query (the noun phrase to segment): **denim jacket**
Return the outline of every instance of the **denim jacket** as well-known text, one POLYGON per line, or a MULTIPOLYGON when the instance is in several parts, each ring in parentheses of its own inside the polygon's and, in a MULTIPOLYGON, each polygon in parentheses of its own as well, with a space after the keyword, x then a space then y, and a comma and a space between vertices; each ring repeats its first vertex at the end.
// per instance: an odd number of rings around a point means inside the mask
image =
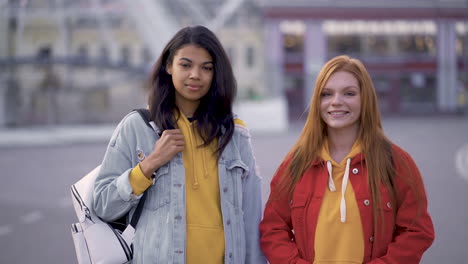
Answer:
MULTIPOLYGON (((236 125, 233 136, 221 155, 218 161, 220 195, 225 239, 225 254, 224 263, 238 264, 243 263, 266 263, 259 245, 259 224, 262 212, 261 193, 261 180, 256 168, 256 164, 250 142, 250 134, 246 128, 236 125)), ((182 153, 178 153, 172 160, 156 171, 155 183, 148 188, 146 192, 147 196, 141 216, 136 228, 134 243, 134 254, 133 263, 185 263, 186 255, 186 230, 185 171, 182 157, 182 153)), ((141 196, 132 195, 132 188, 129 181, 129 173, 141 160, 153 151, 155 143, 160 137, 144 122, 137 112, 131 112, 120 122, 112 136, 103 160, 100 173, 96 181, 94 195, 94 209, 97 215, 106 221, 114 220, 129 212, 131 216, 141 196)))

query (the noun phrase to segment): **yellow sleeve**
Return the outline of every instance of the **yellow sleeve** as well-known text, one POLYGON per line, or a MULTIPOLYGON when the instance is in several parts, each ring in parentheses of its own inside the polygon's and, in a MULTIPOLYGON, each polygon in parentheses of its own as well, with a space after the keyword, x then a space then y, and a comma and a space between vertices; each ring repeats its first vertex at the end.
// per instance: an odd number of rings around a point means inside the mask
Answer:
POLYGON ((131 184, 133 190, 133 194, 137 196, 142 194, 146 189, 150 187, 153 182, 153 181, 145 177, 142 171, 141 172, 140 164, 137 164, 131 171, 129 176, 130 186, 131 184))
POLYGON ((245 123, 240 119, 236 119, 238 118, 234 119, 234 123, 238 125, 240 125, 244 127, 247 127, 245 123))

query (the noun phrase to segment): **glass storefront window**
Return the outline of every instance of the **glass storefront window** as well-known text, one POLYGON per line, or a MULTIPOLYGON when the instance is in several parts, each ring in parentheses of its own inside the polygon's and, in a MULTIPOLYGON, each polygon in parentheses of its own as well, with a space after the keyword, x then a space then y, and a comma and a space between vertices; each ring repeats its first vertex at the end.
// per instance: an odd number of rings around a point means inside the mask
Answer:
POLYGON ((391 55, 391 50, 390 52, 389 42, 387 37, 383 35, 366 35, 368 36, 364 36, 365 44, 368 48, 367 49, 367 54, 370 55, 384 55, 382 56, 391 55))
POLYGON ((455 24, 456 38, 457 38, 456 43, 456 48, 457 56, 468 56, 468 21, 464 22, 460 21, 455 24))
POLYGON ((304 98, 304 81, 302 75, 291 74, 287 74, 285 77, 285 96, 288 103, 288 112, 289 120, 298 120, 304 112, 305 108, 304 103, 305 103, 304 98))
POLYGON ((361 51, 361 39, 359 35, 329 35, 327 41, 327 45, 330 53, 345 54, 359 54, 361 51))
POLYGON ((293 53, 302 52, 303 50, 303 44, 304 42, 303 37, 304 39, 303 35, 289 34, 284 34, 284 47, 286 52, 289 53, 293 53))
POLYGON ((436 98, 437 94, 436 87, 436 78, 433 74, 429 74, 421 73, 413 72, 415 73, 406 74, 402 76, 401 81, 400 91, 401 101, 401 112, 421 113, 425 113, 432 112, 436 111, 436 98))
POLYGON ((436 55, 436 45, 435 35, 402 35, 397 37, 399 50, 403 54, 421 54, 436 55))
POLYGON ((390 106, 391 94, 391 80, 386 76, 376 76, 372 78, 373 80, 374 86, 376 90, 378 99, 379 107, 382 114, 386 113, 391 112, 390 106))

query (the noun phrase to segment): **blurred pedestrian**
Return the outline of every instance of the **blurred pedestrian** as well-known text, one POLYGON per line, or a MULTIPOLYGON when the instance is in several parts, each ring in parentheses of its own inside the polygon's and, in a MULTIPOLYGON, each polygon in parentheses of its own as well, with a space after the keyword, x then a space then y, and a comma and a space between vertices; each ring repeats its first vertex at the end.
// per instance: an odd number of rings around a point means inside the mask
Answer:
POLYGON ((100 174, 96 180, 94 202, 96 213, 106 221, 112 221, 133 210, 144 192, 147 196, 134 239, 134 263, 264 263, 265 259, 260 249, 258 227, 262 214, 261 191, 261 181, 257 172, 248 130, 243 122, 232 114, 232 105, 236 92, 236 84, 231 65, 223 48, 216 36, 204 26, 184 27, 177 32, 164 49, 152 71, 150 93, 148 101, 151 119, 162 133, 158 135, 147 126, 136 112, 132 112, 121 121, 113 135, 102 163, 100 174))
POLYGON ((427 201, 423 182, 417 166, 409 154, 386 138, 382 127, 375 89, 367 70, 359 60, 345 56, 337 56, 325 64, 318 76, 307 120, 299 138, 279 167, 271 183, 271 193, 264 212, 264 217, 260 225, 262 250, 270 263, 336 263, 419 263, 423 253, 433 243, 434 233, 432 221, 427 209, 427 201))

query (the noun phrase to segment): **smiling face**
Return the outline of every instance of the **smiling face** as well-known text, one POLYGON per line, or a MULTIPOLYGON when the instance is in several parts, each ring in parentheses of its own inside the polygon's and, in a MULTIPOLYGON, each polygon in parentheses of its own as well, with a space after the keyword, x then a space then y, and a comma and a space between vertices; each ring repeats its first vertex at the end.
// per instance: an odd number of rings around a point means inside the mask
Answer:
POLYGON ((188 117, 192 117, 200 103, 201 98, 207 94, 211 86, 214 70, 213 59, 206 49, 190 44, 181 47, 175 54, 173 59, 167 67, 167 71, 172 77, 172 81, 175 88, 175 102, 178 108, 188 117))
POLYGON ((361 90, 358 81, 351 73, 344 71, 339 71, 332 74, 323 88, 320 95, 320 113, 322 120, 326 123, 328 131, 334 130, 339 131, 344 131, 349 130, 355 132, 359 129, 359 120, 361 112, 361 90))

